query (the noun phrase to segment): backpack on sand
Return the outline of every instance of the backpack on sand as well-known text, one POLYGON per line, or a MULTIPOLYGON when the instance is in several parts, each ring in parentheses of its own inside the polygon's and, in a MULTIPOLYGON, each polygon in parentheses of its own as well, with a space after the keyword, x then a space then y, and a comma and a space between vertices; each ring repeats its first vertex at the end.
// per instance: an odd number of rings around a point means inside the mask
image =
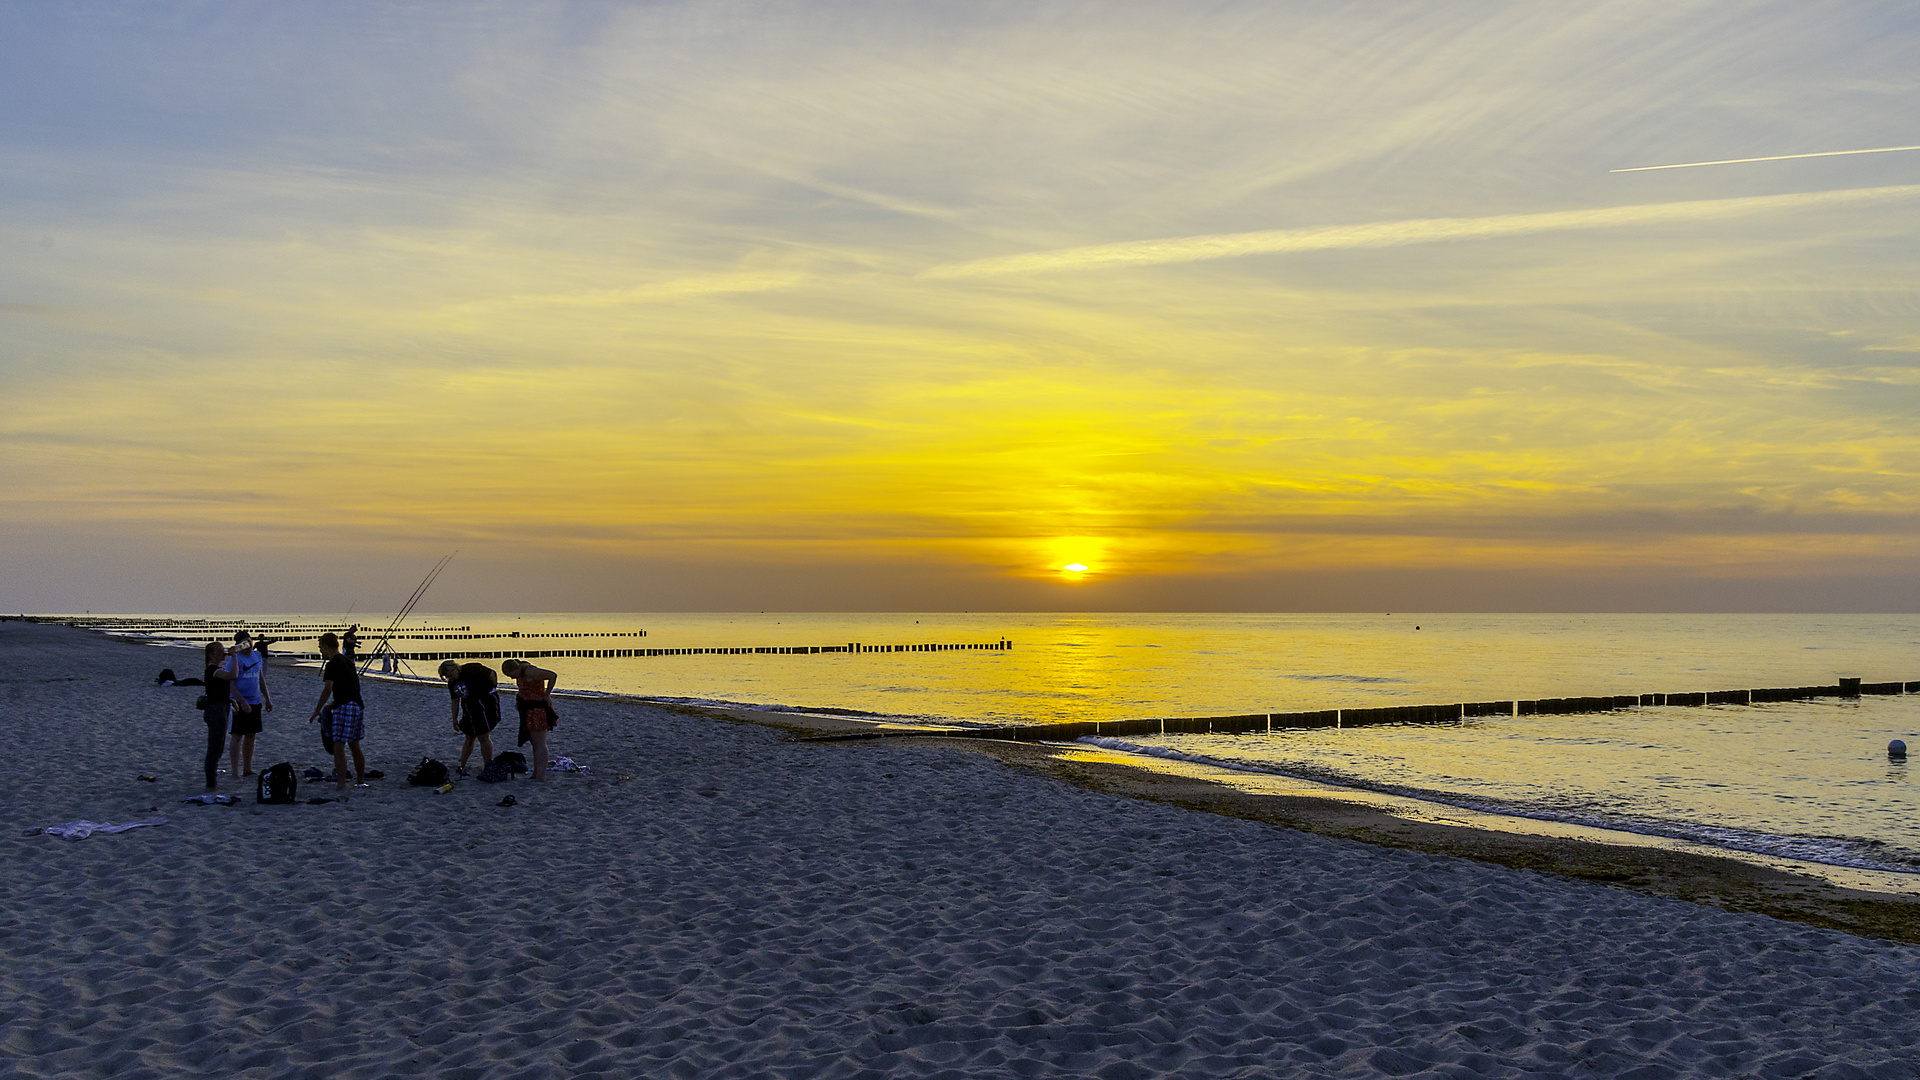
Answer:
POLYGON ((409 785, 418 786, 439 787, 447 783, 449 774, 445 764, 431 758, 424 758, 409 775, 407 781, 409 785))
POLYGON ((497 755, 493 760, 504 765, 510 773, 523 774, 529 772, 529 766, 524 755, 514 751, 507 751, 497 755))
POLYGON ((282 762, 262 771, 258 777, 257 804, 291 804, 296 802, 297 788, 297 777, 292 763, 282 762))

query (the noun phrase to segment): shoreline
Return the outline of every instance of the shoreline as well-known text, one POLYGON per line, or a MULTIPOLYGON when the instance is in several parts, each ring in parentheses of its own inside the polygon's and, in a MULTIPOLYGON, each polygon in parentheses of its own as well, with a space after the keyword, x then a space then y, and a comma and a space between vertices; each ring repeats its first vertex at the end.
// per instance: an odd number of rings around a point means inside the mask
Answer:
MULTIPOLYGON (((1830 871, 1841 877, 1864 877, 1871 873, 1808 863, 1800 871, 1703 850, 1706 845, 1686 845, 1686 849, 1650 843, 1607 842, 1418 820, 1368 804, 1366 799, 1244 791, 1235 783, 1249 774, 1204 776, 1205 767, 1183 769, 1162 759, 1094 752, 1092 747, 961 738, 915 733, 911 741, 956 747, 1091 790, 1364 843, 1535 871, 1655 896, 1907 943, 1920 943, 1920 875, 1910 875, 1912 892, 1850 887, 1817 875, 1830 871)), ((696 708, 692 710, 784 730, 804 738, 843 736, 875 731, 884 725, 803 714, 696 708)), ((903 736, 905 725, 885 725, 903 736)))
MULTIPOLYGON (((1685 842, 1574 826, 1560 830, 1601 835, 1593 838, 1422 820, 1377 804, 1418 803, 1451 817, 1505 817, 1462 811, 1442 803, 1352 789, 1322 794, 1273 794, 1247 789, 1261 775, 1081 746, 940 736, 941 726, 808 713, 674 703, 606 691, 571 694, 557 690, 555 697, 653 709, 772 728, 806 740, 895 739, 957 748, 1088 790, 1380 846, 1545 873, 1659 897, 1906 943, 1920 943, 1920 875, 1900 875, 1759 856, 1685 842), (1873 888, 1874 879, 1895 879, 1903 888, 1873 888)), ((436 690, 436 681, 368 673, 366 680, 391 686, 436 690)), ((176 647, 74 628, 73 632, 148 648, 176 647)), ((272 667, 290 671, 318 670, 298 657, 273 657, 272 667)), ((1315 782, 1283 778, 1289 786, 1332 788, 1315 782)), ((1513 825, 1541 823, 1511 816, 1513 825)))

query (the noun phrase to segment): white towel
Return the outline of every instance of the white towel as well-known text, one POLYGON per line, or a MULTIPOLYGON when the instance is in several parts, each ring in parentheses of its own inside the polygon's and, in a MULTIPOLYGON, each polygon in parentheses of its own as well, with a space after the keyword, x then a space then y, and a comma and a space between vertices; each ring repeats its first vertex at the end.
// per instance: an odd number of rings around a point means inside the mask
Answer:
POLYGON ((167 823, 164 818, 119 824, 78 820, 58 825, 43 827, 38 833, 77 841, 84 839, 95 833, 118 833, 144 826, 155 826, 167 823))

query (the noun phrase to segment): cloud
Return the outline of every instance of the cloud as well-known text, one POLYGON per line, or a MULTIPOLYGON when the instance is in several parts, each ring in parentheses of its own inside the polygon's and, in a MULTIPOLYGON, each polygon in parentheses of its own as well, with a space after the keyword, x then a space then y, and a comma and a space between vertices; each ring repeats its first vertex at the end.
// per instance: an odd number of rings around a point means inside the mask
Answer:
POLYGON ((1627 173, 1733 164, 1765 162, 1886 153, 1920 150, 1920 145, 1766 156, 1646 166, 1608 170, 1613 173, 1627 173))
POLYGON ((1308 229, 1273 230, 1092 245, 940 265, 923 272, 921 277, 937 280, 1111 268, 1187 262, 1265 254, 1400 246, 1437 242, 1497 238, 1555 232, 1718 220, 1750 215, 1920 196, 1920 185, 1895 186, 1724 199, 1634 205, 1517 215, 1403 220, 1308 229))
POLYGON ((508 308, 562 307, 598 308, 669 302, 693 297, 769 291, 795 287, 807 281, 807 275, 796 272, 763 272, 704 275, 649 285, 563 294, 523 295, 459 305, 455 311, 478 311, 508 308))

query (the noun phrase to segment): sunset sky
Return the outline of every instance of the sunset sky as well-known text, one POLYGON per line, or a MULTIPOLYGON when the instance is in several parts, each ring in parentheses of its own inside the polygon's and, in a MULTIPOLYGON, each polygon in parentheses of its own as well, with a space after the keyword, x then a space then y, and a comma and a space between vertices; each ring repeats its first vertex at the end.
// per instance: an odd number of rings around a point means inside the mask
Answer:
POLYGON ((391 611, 440 555, 461 552, 426 606, 444 610, 1916 610, 1920 585, 1920 149, 1621 173, 1643 166, 1920 145, 1920 9, 1909 3, 809 3, 7 5, 0 9, 0 448, 0 607, 8 610, 391 611))

